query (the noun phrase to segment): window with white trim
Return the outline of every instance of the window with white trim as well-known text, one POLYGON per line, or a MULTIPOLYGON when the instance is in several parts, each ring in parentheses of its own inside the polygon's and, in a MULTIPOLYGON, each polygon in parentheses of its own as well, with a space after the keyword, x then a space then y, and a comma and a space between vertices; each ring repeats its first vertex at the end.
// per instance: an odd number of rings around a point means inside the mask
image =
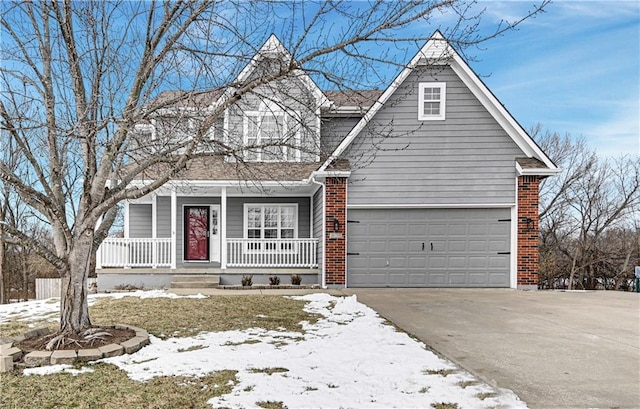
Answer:
POLYGON ((254 239, 291 239, 297 237, 297 204, 245 204, 245 238, 254 239))
POLYGON ((245 232, 244 230, 245 239, 256 240, 247 242, 245 251, 252 252, 260 252, 279 251, 290 252, 295 251, 295 244, 285 240, 297 238, 297 204, 245 204, 245 232), (279 242, 275 240, 271 241, 261 242, 265 239, 269 240, 276 239, 284 240, 279 242))
POLYGON ((274 103, 262 103, 259 111, 248 111, 243 114, 243 140, 245 148, 244 159, 248 161, 273 162, 278 161, 300 161, 300 139, 299 122, 291 114, 287 113, 274 103))
POLYGON ((424 83, 419 83, 418 114, 418 120, 445 120, 446 96, 446 83, 436 82, 426 82, 424 83))

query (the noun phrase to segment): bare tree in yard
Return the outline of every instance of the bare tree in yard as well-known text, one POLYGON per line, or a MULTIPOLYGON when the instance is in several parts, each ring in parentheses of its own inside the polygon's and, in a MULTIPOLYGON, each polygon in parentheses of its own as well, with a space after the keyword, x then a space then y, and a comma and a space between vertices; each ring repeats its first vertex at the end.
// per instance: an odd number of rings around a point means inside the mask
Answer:
MULTIPOLYGON (((50 227, 53 237, 53 249, 20 229, 8 227, 8 235, 31 247, 56 267, 63 281, 59 336, 77 335, 91 327, 87 301, 86 279, 94 267, 96 251, 112 224, 119 201, 144 197, 170 180, 199 155, 238 157, 238 147, 209 139, 209 131, 225 111, 257 88, 276 83, 284 78, 295 77, 302 67, 322 84, 345 88, 372 87, 364 71, 377 78, 385 77, 373 68, 405 61, 404 51, 428 40, 430 20, 444 12, 457 17, 450 30, 443 30, 452 43, 467 46, 497 35, 518 23, 505 23, 483 38, 478 31, 478 15, 470 15, 472 8, 467 2, 443 0, 400 2, 391 1, 351 2, 209 2, 197 1, 163 2, 67 2, 2 2, 2 52, 0 114, 3 147, 11 139, 26 162, 20 172, 0 161, 0 177, 50 227), (165 108, 204 99, 205 113, 194 125, 194 137, 156 141, 138 128, 165 108), (273 71, 234 82, 270 32, 280 31, 292 58, 281 60, 273 71), (420 35, 397 39, 397 30, 415 26, 420 35), (143 186, 134 186, 129 182, 140 179, 153 168, 154 180, 143 186), (184 92, 162 92, 175 88, 184 92), (206 97, 216 94, 215 102, 206 97)), ((524 18, 538 13, 548 2, 544 0, 524 18)), ((287 145, 286 139, 269 143, 287 145)))
POLYGON ((602 159, 587 147, 584 140, 573 141, 568 134, 564 137, 548 132, 543 135, 538 127, 532 132, 542 147, 563 171, 559 176, 543 180, 541 187, 540 198, 540 273, 548 288, 553 288, 557 285, 573 289, 576 285, 580 288, 619 288, 631 277, 633 265, 639 261, 638 246, 638 224, 640 220, 640 156, 625 156, 615 159, 602 159))

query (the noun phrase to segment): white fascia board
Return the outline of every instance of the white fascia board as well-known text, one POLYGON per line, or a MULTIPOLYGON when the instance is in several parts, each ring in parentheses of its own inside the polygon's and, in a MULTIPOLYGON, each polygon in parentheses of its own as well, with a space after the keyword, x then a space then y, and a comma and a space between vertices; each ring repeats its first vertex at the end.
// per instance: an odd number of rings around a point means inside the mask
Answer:
POLYGON ((443 204, 375 204, 359 205, 347 204, 347 209, 409 209, 413 208, 418 209, 429 209, 452 208, 510 208, 516 205, 513 203, 470 203, 459 204, 461 203, 449 204, 443 204))
MULTIPOLYGON (((265 55, 276 54, 287 60, 293 60, 293 57, 276 36, 272 34, 247 65, 236 78, 236 82, 241 83, 245 81, 249 77, 256 67, 265 57, 265 55)), ((305 71, 301 69, 295 69, 292 74, 302 80, 305 85, 312 93, 317 103, 322 107, 330 107, 330 102, 323 92, 305 71)))
POLYGON ((519 176, 535 175, 540 176, 552 176, 562 171, 562 168, 554 167, 553 169, 549 168, 541 169, 543 168, 532 168, 524 169, 520 164, 516 162, 516 171, 519 176))
POLYGON ((534 157, 542 161, 549 169, 554 170, 558 168, 553 162, 537 145, 520 125, 472 70, 457 52, 451 48, 453 61, 451 67, 474 95, 489 112, 492 116, 526 155, 530 157, 534 157))
POLYGON ((311 181, 315 178, 321 179, 325 179, 331 177, 342 177, 347 178, 351 176, 351 171, 346 170, 332 170, 326 171, 314 171, 310 176, 308 180, 311 181))
POLYGON ((447 44, 445 39, 439 31, 436 31, 432 37, 412 59, 409 63, 400 73, 386 90, 370 108, 363 117, 350 132, 319 169, 319 171, 323 171, 346 150, 356 137, 402 84, 418 64, 426 59, 430 61, 439 60, 447 56, 447 48, 442 46, 442 44, 447 44))

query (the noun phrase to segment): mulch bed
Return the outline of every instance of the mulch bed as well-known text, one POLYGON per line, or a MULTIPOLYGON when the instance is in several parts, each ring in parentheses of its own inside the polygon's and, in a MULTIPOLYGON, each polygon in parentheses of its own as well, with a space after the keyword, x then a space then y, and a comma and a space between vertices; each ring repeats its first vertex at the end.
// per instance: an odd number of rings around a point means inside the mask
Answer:
MULTIPOLYGON (((68 336, 65 343, 54 348, 54 350, 73 350, 92 349, 111 344, 118 344, 135 337, 137 332, 129 329, 104 328, 104 331, 110 335, 102 335, 98 338, 88 340, 84 340, 80 337, 74 337, 68 336)), ((32 351, 45 351, 47 344, 56 334, 48 334, 26 339, 14 345, 19 348, 26 354, 32 351)))

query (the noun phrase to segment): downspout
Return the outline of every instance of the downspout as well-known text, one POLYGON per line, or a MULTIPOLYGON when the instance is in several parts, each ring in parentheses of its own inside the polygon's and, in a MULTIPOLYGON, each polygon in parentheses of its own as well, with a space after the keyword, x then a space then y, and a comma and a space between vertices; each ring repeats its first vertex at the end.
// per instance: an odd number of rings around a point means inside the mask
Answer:
POLYGON ((319 185, 322 190, 322 219, 321 252, 321 286, 324 290, 328 287, 326 285, 325 266, 325 250, 326 228, 326 213, 325 209, 326 203, 326 194, 325 185, 315 179, 315 174, 311 174, 310 181, 315 184, 319 185))

